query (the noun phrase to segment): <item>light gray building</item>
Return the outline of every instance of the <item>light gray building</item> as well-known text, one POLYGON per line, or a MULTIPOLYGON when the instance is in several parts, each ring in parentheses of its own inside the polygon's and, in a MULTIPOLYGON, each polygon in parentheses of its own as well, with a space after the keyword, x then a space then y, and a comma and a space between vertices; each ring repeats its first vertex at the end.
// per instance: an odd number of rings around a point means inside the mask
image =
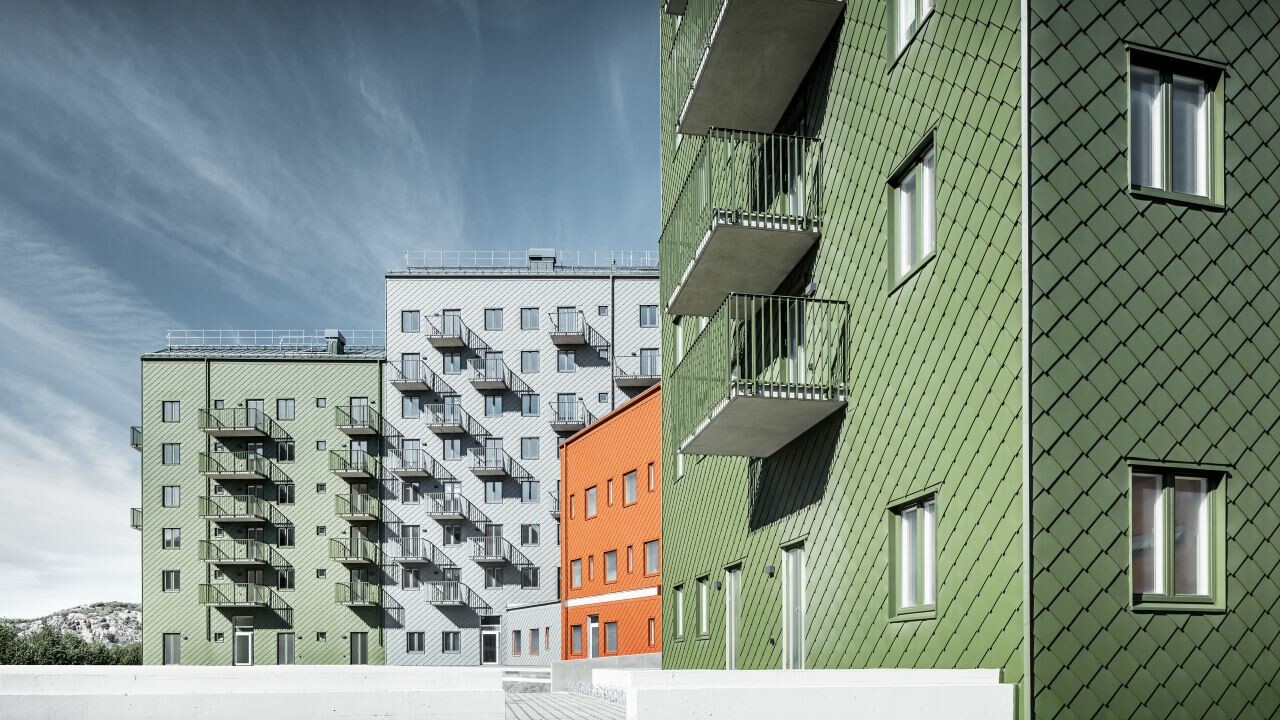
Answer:
MULTIPOLYGON (((384 513, 389 580, 383 601, 396 620, 387 627, 387 664, 435 664, 514 663, 503 627, 508 608, 542 604, 559 598, 558 442, 660 379, 657 253, 572 254, 545 249, 519 253, 408 253, 405 269, 386 273, 387 371, 384 376, 385 414, 400 432, 399 449, 392 453, 384 513)), ((542 628, 558 637, 559 625, 542 628)))

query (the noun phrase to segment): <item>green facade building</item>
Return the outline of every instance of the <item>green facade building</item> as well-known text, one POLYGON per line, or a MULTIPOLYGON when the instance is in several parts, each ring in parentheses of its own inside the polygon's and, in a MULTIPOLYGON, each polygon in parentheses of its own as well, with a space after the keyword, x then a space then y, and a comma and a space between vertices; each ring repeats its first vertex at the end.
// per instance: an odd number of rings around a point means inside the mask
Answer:
POLYGON ((341 335, 271 333, 261 337, 171 333, 166 349, 142 357, 142 426, 134 429, 134 443, 142 452, 142 507, 134 510, 134 523, 142 532, 142 595, 146 618, 142 652, 144 664, 380 664, 384 663, 382 581, 380 461, 386 440, 381 419, 382 343, 347 344, 341 335))
POLYGON ((662 5, 662 273, 664 380, 664 666, 671 668, 999 668, 1017 686, 1023 717, 1272 717, 1280 700, 1272 686, 1280 670, 1276 532, 1277 372, 1271 361, 1280 345, 1275 168, 1277 11, 1268 3, 962 1, 669 0, 662 5))

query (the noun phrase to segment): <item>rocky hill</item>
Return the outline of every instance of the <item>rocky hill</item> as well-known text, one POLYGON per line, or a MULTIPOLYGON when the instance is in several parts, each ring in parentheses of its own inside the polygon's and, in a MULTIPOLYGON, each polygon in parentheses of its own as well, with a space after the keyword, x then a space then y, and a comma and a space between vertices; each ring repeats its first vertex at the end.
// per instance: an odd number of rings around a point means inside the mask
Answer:
POLYGON ((141 637, 141 612, 139 604, 118 602, 103 602, 74 607, 34 619, 8 619, 0 620, 15 627, 22 636, 30 635, 46 625, 61 632, 76 634, 85 641, 109 645, 122 645, 139 641, 141 637))

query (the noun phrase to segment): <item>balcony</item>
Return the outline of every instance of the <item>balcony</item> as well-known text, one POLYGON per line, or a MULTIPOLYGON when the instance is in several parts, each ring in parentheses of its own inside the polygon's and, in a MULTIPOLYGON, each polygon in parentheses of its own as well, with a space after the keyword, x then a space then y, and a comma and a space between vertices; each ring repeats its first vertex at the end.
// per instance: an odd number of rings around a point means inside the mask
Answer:
POLYGON ((143 513, 141 508, 130 508, 130 525, 132 529, 141 531, 143 526, 143 513))
POLYGON ((266 480, 271 478, 272 463, 256 452, 244 451, 218 451, 213 453, 203 452, 198 453, 199 472, 207 478, 218 480, 266 480))
POLYGON ((551 506, 550 513, 552 517, 558 521, 561 515, 560 508, 560 500, 558 494, 551 492, 548 493, 551 499, 551 506))
POLYGON ((420 449, 411 449, 392 453, 390 471, 400 478, 417 478, 454 479, 453 474, 433 457, 420 449))
POLYGON ((329 450, 329 468, 336 476, 346 479, 375 479, 380 480, 385 478, 382 464, 376 457, 365 451, 357 450, 347 450, 343 451, 329 450))
POLYGON ((481 448, 471 452, 472 458, 471 469, 474 475, 481 477, 487 477, 506 476, 515 479, 524 479, 532 477, 530 473, 504 450, 493 448, 481 448))
POLYGON ((460 494, 437 492, 422 495, 422 501, 428 516, 439 521, 456 521, 487 522, 489 518, 472 503, 460 494))
POLYGON ((548 411, 553 431, 564 433, 577 432, 598 419, 588 411, 582 401, 576 399, 573 403, 557 401, 549 406, 548 411))
POLYGON ((203 605, 216 608, 233 609, 256 609, 260 608, 271 609, 281 616, 287 625, 292 625, 292 610, 272 588, 263 585, 244 583, 214 583, 199 585, 199 602, 203 605))
POLYGON ((472 559, 477 563, 484 564, 507 563, 523 567, 533 565, 532 561, 507 540, 500 537, 482 537, 473 539, 473 548, 472 559))
POLYGON ((661 380, 661 366, 659 358, 655 355, 618 357, 615 367, 614 379, 617 386, 626 389, 642 389, 652 386, 661 380))
POLYGON ((787 297, 731 295, 697 338, 670 377, 671 392, 663 393, 671 407, 670 421, 680 439, 679 452, 687 454, 762 457, 770 456, 845 405, 849 309, 844 302, 787 297))
POLYGON ((363 493, 350 493, 335 496, 335 512, 341 518, 353 523, 362 522, 375 522, 379 520, 381 509, 381 504, 379 499, 369 494, 363 493))
POLYGON ((457 565, 445 553, 427 540, 420 538, 402 538, 398 541, 395 562, 402 564, 430 564, 440 567, 453 567, 457 565))
POLYGON ((225 539, 201 540, 199 544, 199 558, 210 565, 219 566, 264 567, 269 565, 278 566, 286 565, 271 546, 261 541, 250 539, 225 539))
POLYGON ((130 426, 130 446, 134 449, 140 452, 143 450, 143 431, 141 426, 130 426))
POLYGON ((426 598, 429 603, 436 606, 455 607, 468 607, 478 611, 487 611, 491 608, 466 585, 459 581, 450 580, 423 582, 426 598))
POLYGON ((388 362, 388 378, 391 385, 403 393, 433 392, 437 395, 449 395, 456 394, 453 388, 446 383, 443 379, 429 368, 425 361, 418 359, 403 367, 399 364, 394 362, 388 362))
POLYGON ((476 390, 483 392, 502 392, 509 391, 519 395, 532 394, 533 389, 513 371, 499 358, 486 357, 470 359, 467 364, 469 369, 469 378, 472 385, 476 390))
POLYGON ((442 314, 427 318, 427 324, 424 330, 428 336, 428 340, 433 347, 445 350, 467 348, 478 351, 488 349, 488 345, 463 322, 459 316, 442 314))
POLYGON ((242 495, 213 495, 199 497, 199 514, 202 519, 224 523, 265 523, 271 519, 271 509, 269 503, 261 497, 242 495))
POLYGON ((676 130, 685 135, 703 135, 712 127, 727 127, 758 131, 772 131, 778 124, 843 9, 845 3, 834 0, 687 0, 671 51, 673 86, 686 89, 676 130))
POLYGON ((199 424, 201 429, 212 437, 220 439, 233 438, 289 438, 288 434, 271 418, 263 410, 256 408, 237 407, 229 408, 203 408, 199 412, 199 424))
POLYGON ((351 537, 347 538, 331 538, 329 545, 329 554, 330 558, 344 564, 355 565, 374 565, 378 563, 378 546, 369 540, 359 537, 351 537))
POLYGON ((711 316, 729 294, 772 294, 819 240, 821 211, 821 142, 815 139, 793 136, 718 130, 711 133, 699 149, 663 229, 660 241, 663 287, 670 315, 711 316))
POLYGON ((358 437, 367 437, 380 435, 387 436, 397 436, 398 432, 374 408, 364 405, 344 405, 335 407, 335 424, 338 429, 349 436, 358 437))
POLYGON ((589 346, 597 350, 603 349, 609 346, 608 340, 585 321, 584 313, 580 310, 558 310, 547 314, 550 321, 550 330, 549 335, 553 344, 563 347, 584 346, 589 346))
POLYGON ((459 406, 455 404, 432 404, 424 407, 424 415, 429 430, 438 435, 447 435, 468 434, 478 439, 489 437, 489 431, 459 406))
POLYGON ((380 585, 374 583, 359 581, 354 582, 340 582, 335 584, 335 599, 338 604, 353 607, 376 607, 382 602, 382 589, 380 585))

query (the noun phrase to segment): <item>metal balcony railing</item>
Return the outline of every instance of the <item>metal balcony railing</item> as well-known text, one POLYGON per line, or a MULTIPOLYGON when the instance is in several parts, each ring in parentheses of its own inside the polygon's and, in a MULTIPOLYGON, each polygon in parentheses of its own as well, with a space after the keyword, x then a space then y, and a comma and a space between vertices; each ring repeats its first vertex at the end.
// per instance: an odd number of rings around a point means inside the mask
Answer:
POLYGON ((335 496, 335 511, 338 516, 353 522, 362 521, 376 521, 381 515, 381 504, 378 498, 366 493, 349 493, 335 496))
POLYGON ((548 494, 551 499, 551 507, 550 511, 553 518, 559 520, 561 512, 560 509, 560 500, 558 494, 554 492, 549 492, 548 494))
POLYGON ((223 538, 210 540, 201 540, 198 546, 200 559, 213 565, 270 565, 274 567, 282 567, 288 565, 274 548, 261 541, 250 539, 239 539, 223 538))
POLYGON ((534 564, 527 557, 505 538, 497 537, 481 537, 473 539, 473 548, 472 559, 479 563, 506 562, 522 567, 534 564))
POLYGON ((138 530, 142 530, 143 524, 143 512, 141 508, 130 508, 130 525, 132 529, 138 530))
POLYGON ((390 459, 390 471, 400 478, 413 477, 429 477, 435 479, 451 479, 455 476, 433 457, 421 449, 393 450, 390 459))
POLYGON ((200 473, 211 479, 231 480, 240 479, 259 479, 268 480, 278 484, 289 484, 293 481, 273 462, 258 453, 249 451, 217 451, 213 452, 199 452, 198 457, 200 473))
POLYGON ((331 472, 343 478, 368 479, 380 480, 385 478, 385 472, 382 464, 378 458, 365 451, 357 450, 329 450, 329 467, 331 472))
POLYGON ((669 418, 677 437, 682 439, 681 450, 698 454, 767 456, 843 404, 846 394, 849 310, 845 302, 792 297, 729 295, 670 375, 671 391, 664 394, 671 408, 669 418), (769 407, 775 408, 771 423, 759 423, 759 413, 770 413, 769 407), (739 421, 757 417, 748 430, 732 421, 740 414, 739 421), (705 433, 704 442, 689 447, 691 439, 705 433))
POLYGON ((639 356, 618 357, 615 363, 615 381, 619 387, 648 387, 658 382, 661 378, 661 366, 660 357, 656 355, 649 355, 639 356))
POLYGON ((561 309, 547 313, 550 326, 549 334, 552 342, 557 345, 587 345, 598 351, 609 347, 609 340, 586 322, 583 311, 575 309, 561 309))
POLYGON ((430 368, 424 360, 419 359, 401 367, 400 363, 388 362, 388 378, 391 385, 404 392, 429 391, 439 395, 449 395, 456 394, 455 390, 430 368))
POLYGON ((350 606, 376 606, 382 602, 382 589, 380 585, 374 583, 361 581, 341 582, 335 584, 335 599, 338 604, 350 606))
POLYGON ((454 493, 437 492, 421 495, 426 514, 436 519, 455 519, 466 520, 473 523, 488 522, 489 518, 472 503, 460 494, 454 493))
POLYGON ((505 475, 515 479, 526 479, 533 476, 509 454, 503 450, 495 448, 477 448, 471 452, 472 461, 470 466, 474 475, 481 476, 488 476, 505 475))
POLYGON ((440 314, 427 317, 423 329, 432 345, 437 348, 462 347, 469 348, 475 351, 482 351, 490 347, 462 321, 460 316, 440 314))
POLYGON ((818 139, 787 135, 720 130, 714 130, 703 140, 660 235, 662 297, 667 298, 670 313, 710 316, 728 293, 769 293, 778 287, 816 240, 821 218, 821 143, 818 139))
POLYGON ((454 404, 432 404, 424 406, 424 415, 429 429, 438 434, 467 434, 482 440, 490 435, 489 431, 458 405, 454 404))
POLYGON ((469 359, 468 364, 471 384, 478 390, 485 391, 510 391, 517 395, 533 394, 533 389, 510 368, 501 358, 482 357, 469 359))
POLYGON ((245 583, 213 583, 199 585, 199 604, 213 607, 234 608, 269 608, 281 616, 287 624, 292 625, 292 608, 271 588, 264 585, 245 583))
POLYGON ((141 426, 130 426, 130 445, 134 450, 143 451, 143 430, 141 426))
POLYGON ((476 610, 489 610, 490 606, 466 585, 459 581, 453 580, 441 580, 439 581, 429 581, 423 584, 427 600, 430 604, 439 605, 469 607, 476 610))
POLYGON ((379 435, 390 438, 399 438, 399 433, 392 424, 388 421, 374 408, 366 405, 340 405, 335 408, 335 423, 338 429, 351 436, 364 436, 379 435))
POLYGON ((457 564, 437 547, 426 539, 416 537, 414 538, 402 538, 397 541, 395 561, 404 564, 429 563, 439 567, 453 567, 457 564))
POLYGON ((583 402, 578 399, 570 403, 558 401, 548 407, 552 428, 558 432, 570 432, 580 430, 598 419, 585 406, 583 402))
POLYGON ((377 564, 379 560, 377 544, 361 537, 351 537, 347 538, 331 538, 329 544, 330 558, 337 561, 346 563, 377 564))
POLYGON ((270 504, 263 498, 246 495, 213 495, 200 497, 198 503, 200 517, 207 520, 231 522, 267 522, 272 516, 270 504))
POLYGON ((199 411, 199 427, 208 434, 215 437, 267 437, 275 439, 289 439, 289 434, 261 409, 245 407, 204 408, 199 411))

